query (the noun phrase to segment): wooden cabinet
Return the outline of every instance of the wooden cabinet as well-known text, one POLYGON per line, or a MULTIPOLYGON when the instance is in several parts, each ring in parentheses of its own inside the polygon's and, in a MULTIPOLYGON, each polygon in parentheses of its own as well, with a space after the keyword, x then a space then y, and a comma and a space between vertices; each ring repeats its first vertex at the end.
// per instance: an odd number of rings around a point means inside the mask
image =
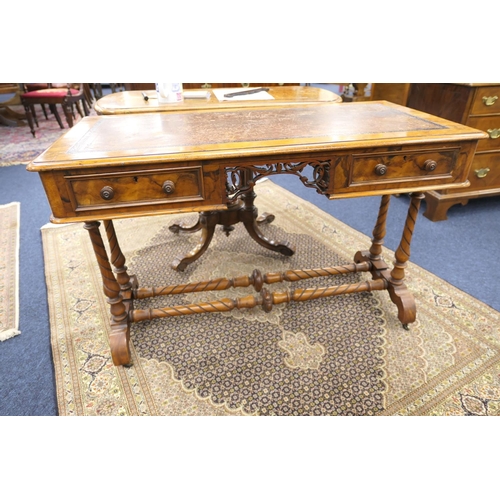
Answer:
POLYGON ((447 220, 447 211, 452 206, 458 204, 466 205, 469 199, 500 194, 500 84, 446 84, 442 83, 434 84, 420 83, 411 85, 407 106, 419 110, 479 129, 488 133, 489 137, 479 141, 474 160, 469 176, 470 186, 465 188, 426 192, 426 203, 427 207, 424 215, 432 221, 447 220))

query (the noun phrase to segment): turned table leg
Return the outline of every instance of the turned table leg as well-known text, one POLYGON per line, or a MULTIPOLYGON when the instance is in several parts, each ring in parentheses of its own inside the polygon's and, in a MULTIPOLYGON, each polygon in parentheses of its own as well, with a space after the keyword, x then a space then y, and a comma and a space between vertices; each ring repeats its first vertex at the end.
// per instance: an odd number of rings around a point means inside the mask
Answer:
MULTIPOLYGON (((93 248, 99 267, 103 282, 103 290, 110 305, 111 319, 111 333, 109 338, 112 357, 114 365, 125 365, 130 364, 131 358, 129 345, 130 337, 130 332, 128 314, 128 308, 123 299, 120 285, 113 272, 111 266, 106 249, 103 242, 99 228, 100 223, 96 221, 85 222, 84 227, 89 233, 93 248)), ((122 271, 121 276, 122 282, 125 275, 122 271)))
POLYGON ((414 322, 416 318, 416 308, 415 301, 413 296, 404 283, 405 271, 410 255, 410 246, 421 201, 424 197, 424 193, 411 193, 411 200, 400 244, 395 253, 395 262, 389 278, 389 285, 388 290, 392 301, 398 306, 398 317, 405 327, 410 323, 414 322))
POLYGON ((391 197, 390 195, 382 196, 376 223, 372 233, 372 243, 370 249, 367 251, 358 251, 353 258, 356 263, 363 262, 369 262, 372 264, 371 271, 373 278, 387 278, 383 272, 389 268, 381 256, 382 252, 383 240, 386 234, 386 227, 387 215, 391 197))
POLYGON ((383 240, 386 234, 386 224, 388 211, 390 203, 391 195, 382 196, 377 219, 373 232, 372 244, 369 251, 370 256, 370 260, 381 260, 382 248, 384 240, 383 240))
POLYGON ((130 276, 127 272, 126 260, 120 248, 112 220, 104 220, 104 225, 111 252, 111 261, 114 267, 114 273, 116 274, 116 278, 120 286, 121 293, 123 300, 131 300, 133 291, 138 285, 135 275, 130 276))
POLYGON ((404 283, 405 271, 410 255, 410 245, 421 201, 425 196, 421 193, 411 193, 411 200, 400 244, 395 253, 395 264, 390 272, 387 264, 381 257, 383 241, 386 233, 386 224, 390 195, 384 195, 382 198, 376 223, 373 232, 372 245, 368 251, 358 251, 353 260, 358 263, 363 261, 370 262, 372 266, 370 271, 374 279, 384 279, 391 299, 398 309, 398 318, 405 328, 416 319, 416 310, 415 299, 404 283))

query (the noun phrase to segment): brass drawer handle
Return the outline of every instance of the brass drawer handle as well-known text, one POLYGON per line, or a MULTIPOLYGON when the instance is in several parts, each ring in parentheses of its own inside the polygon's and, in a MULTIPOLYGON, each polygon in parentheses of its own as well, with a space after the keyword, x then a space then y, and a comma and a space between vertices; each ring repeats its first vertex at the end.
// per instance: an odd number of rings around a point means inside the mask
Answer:
POLYGON ((494 105, 498 98, 498 96, 490 96, 488 97, 486 96, 482 98, 483 102, 486 106, 490 106, 494 105))
POLYGON ((201 88, 210 88, 213 86, 209 83, 203 83, 205 84, 201 85, 201 88))
POLYGON ((491 170, 488 168, 484 168, 476 170, 475 169, 475 173, 478 178, 485 178, 489 172, 491 170))
POLYGON ((114 192, 113 188, 109 186, 104 186, 100 191, 100 197, 107 201, 112 199, 113 198, 115 193, 114 192))
POLYGON ((168 180, 164 182, 162 186, 162 189, 167 195, 172 194, 175 192, 175 184, 172 180, 168 180))
POLYGON ((500 136, 500 129, 496 128, 497 129, 488 129, 487 131, 491 139, 498 139, 500 136))
POLYGON ((385 175, 387 171, 387 167, 386 166, 382 164, 378 164, 375 168, 375 173, 380 176, 385 175))

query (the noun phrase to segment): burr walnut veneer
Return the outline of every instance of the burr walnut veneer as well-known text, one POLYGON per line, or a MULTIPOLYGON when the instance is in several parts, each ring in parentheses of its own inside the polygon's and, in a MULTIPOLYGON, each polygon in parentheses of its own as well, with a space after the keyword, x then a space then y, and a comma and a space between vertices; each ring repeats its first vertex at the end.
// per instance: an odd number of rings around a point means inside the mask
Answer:
MULTIPOLYGON (((130 325, 134 322, 156 318, 261 306, 268 311, 276 304, 371 290, 387 290, 398 309, 398 317, 405 327, 415 320, 416 309, 413 297, 404 284, 404 271, 410 255, 410 245, 419 205, 425 191, 465 186, 477 143, 485 134, 469 127, 383 101, 341 104, 296 104, 278 107, 257 107, 233 110, 226 109, 88 117, 84 118, 26 168, 40 175, 52 210, 52 222, 59 223, 83 221, 89 232, 103 280, 103 288, 111 309, 110 347, 114 364, 130 364, 130 325), (140 288, 136 276, 130 276, 113 225, 113 219, 199 211, 200 217, 201 247, 209 244, 214 222, 209 221, 213 213, 227 213, 227 219, 215 222, 227 226, 241 220, 253 239, 267 248, 287 254, 291 246, 270 241, 259 230, 253 188, 257 179, 274 175, 295 175, 300 183, 331 199, 378 195, 382 197, 370 248, 356 253, 351 265, 262 274, 256 269, 251 275, 164 287, 140 288), (145 310, 134 309, 134 298, 183 293, 252 285, 257 293, 244 298, 145 310), (393 267, 383 261, 381 254, 390 194, 411 193, 409 210, 393 267), (291 292, 268 292, 265 284, 368 271, 372 279, 349 285, 296 289, 291 292), (99 221, 103 221, 110 251, 103 243, 99 221)), ((201 255, 203 248, 195 248, 192 254, 181 258, 185 265, 201 255)))

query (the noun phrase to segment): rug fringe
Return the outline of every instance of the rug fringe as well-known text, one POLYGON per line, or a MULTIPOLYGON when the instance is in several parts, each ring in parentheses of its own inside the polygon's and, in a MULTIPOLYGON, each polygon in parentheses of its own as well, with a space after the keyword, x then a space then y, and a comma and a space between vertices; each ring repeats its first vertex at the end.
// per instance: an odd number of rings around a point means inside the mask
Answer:
POLYGON ((12 329, 5 330, 1 332, 0 333, 0 341, 4 341, 8 339, 21 334, 21 333, 19 330, 15 329, 12 328, 12 329))

